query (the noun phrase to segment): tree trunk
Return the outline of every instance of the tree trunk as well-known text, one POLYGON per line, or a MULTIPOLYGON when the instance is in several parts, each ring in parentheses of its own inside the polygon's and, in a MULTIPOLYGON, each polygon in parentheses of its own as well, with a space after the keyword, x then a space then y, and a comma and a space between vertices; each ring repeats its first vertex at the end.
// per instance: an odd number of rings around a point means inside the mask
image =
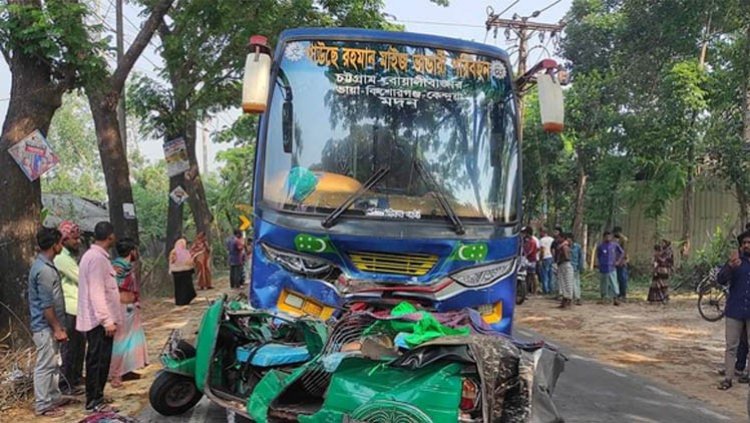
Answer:
MULTIPOLYGON (((174 246, 176 240, 183 235, 183 204, 177 204, 168 197, 168 206, 167 225, 165 250, 165 254, 168 258, 170 252, 174 246)), ((185 189, 185 183, 183 174, 170 177, 170 192, 179 186, 183 186, 185 189)))
MULTIPOLYGON (((19 48, 8 62, 12 75, 10 101, 0 137, 0 187, 3 197, 0 203, 0 284, 0 302, 9 307, 23 322, 13 322, 14 327, 26 325, 29 319, 27 299, 27 275, 36 250, 35 234, 41 223, 41 189, 39 179, 31 183, 6 150, 37 129, 46 135, 55 111, 60 107, 64 87, 55 85, 48 66, 36 58, 24 54, 19 48)), ((4 333, 11 319, 5 307, 0 307, 0 327, 4 333)), ((12 336, 17 336, 23 332, 17 331, 12 336)))
POLYGON ((136 216, 128 216, 130 210, 125 210, 124 206, 135 211, 127 157, 121 137, 120 127, 118 121, 117 106, 127 78, 135 63, 151 39, 174 0, 159 0, 150 7, 151 11, 129 48, 122 57, 118 59, 116 67, 112 73, 101 79, 90 79, 85 82, 85 88, 94 120, 109 200, 109 216, 118 237, 129 237, 138 241, 138 225, 136 216))
POLYGON ((189 196, 188 203, 191 209, 193 215, 197 233, 204 232, 210 243, 211 235, 211 224, 213 220, 213 216, 208 206, 207 200, 198 165, 196 149, 197 144, 196 127, 195 121, 190 121, 187 126, 186 131, 186 142, 190 168, 184 173, 185 189, 189 196))
POLYGON ((744 188, 741 183, 735 183, 735 190, 738 203, 740 224, 740 230, 743 231, 748 222, 748 207, 750 204, 748 204, 748 198, 745 192, 744 188))
POLYGON ((576 196, 575 205, 575 214, 573 224, 573 232, 577 240, 582 240, 585 235, 584 228, 585 206, 585 199, 588 177, 582 164, 577 160, 578 167, 578 175, 576 196))
POLYGON ((117 106, 119 99, 119 91, 105 93, 95 86, 86 89, 97 135, 99 150, 107 188, 110 221, 113 225, 118 238, 127 237, 138 241, 138 225, 137 218, 133 216, 126 216, 125 208, 134 207, 133 197, 128 162, 120 136, 120 131, 117 116, 117 106))

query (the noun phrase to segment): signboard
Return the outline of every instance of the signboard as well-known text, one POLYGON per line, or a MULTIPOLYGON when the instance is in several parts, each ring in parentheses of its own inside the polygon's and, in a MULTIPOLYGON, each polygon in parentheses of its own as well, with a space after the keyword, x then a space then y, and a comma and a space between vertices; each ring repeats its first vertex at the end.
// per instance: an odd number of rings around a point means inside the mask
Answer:
POLYGON ((375 98, 385 106, 400 108, 417 108, 420 103, 449 103, 463 100, 476 84, 491 84, 493 79, 502 80, 508 76, 506 65, 500 60, 484 59, 476 55, 464 53, 453 53, 435 48, 432 53, 408 47, 372 46, 357 48, 318 41, 309 43, 297 42, 288 44, 285 50, 285 57, 288 61, 295 62, 307 59, 316 65, 329 68, 329 78, 335 80, 334 93, 339 96, 362 96, 375 98))
POLYGON ((135 208, 133 203, 123 203, 122 208, 123 206, 123 212, 124 218, 128 220, 132 220, 136 219, 136 217, 135 208))
POLYGON ((184 203, 189 197, 187 193, 182 187, 183 186, 178 186, 171 192, 170 193, 170 197, 175 204, 180 205, 184 203))
POLYGON ((163 146, 165 157, 167 164, 167 173, 169 177, 177 176, 188 170, 190 166, 185 142, 183 138, 179 138, 165 142, 163 146))
POLYGON ((251 224, 250 220, 244 215, 240 215, 239 218, 241 223, 239 229, 242 231, 248 230, 251 224))
POLYGON ((24 138, 24 139, 10 147, 8 150, 10 154, 30 181, 34 181, 49 170, 55 167, 59 162, 59 157, 55 155, 47 141, 40 131, 36 130, 24 138))

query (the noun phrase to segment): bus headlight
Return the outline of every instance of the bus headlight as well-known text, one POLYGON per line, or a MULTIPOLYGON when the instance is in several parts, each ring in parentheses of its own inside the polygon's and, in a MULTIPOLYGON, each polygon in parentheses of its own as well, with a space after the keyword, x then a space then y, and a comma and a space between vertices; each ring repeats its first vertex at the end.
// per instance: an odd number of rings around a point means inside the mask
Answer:
POLYGON ((266 257, 272 261, 277 263, 289 271, 307 276, 319 276, 329 272, 334 268, 331 264, 325 260, 316 257, 299 254, 274 248, 264 243, 260 243, 266 257))
POLYGON ((515 268, 516 262, 515 258, 510 260, 493 263, 461 270, 449 276, 464 287, 479 287, 487 285, 510 274, 515 268))

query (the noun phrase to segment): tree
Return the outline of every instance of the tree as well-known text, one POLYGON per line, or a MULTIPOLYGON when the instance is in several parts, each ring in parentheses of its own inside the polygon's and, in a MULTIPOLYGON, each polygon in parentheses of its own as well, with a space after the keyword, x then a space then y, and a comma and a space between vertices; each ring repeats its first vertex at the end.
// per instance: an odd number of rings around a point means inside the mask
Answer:
MULTIPOLYGON (((254 34, 265 34, 273 42, 284 28, 303 26, 351 26, 369 28, 398 28, 386 21, 382 13, 383 2, 368 0, 326 1, 321 3, 260 1, 249 7, 241 0, 191 0, 182 2, 169 13, 169 19, 161 22, 159 32, 163 47, 161 53, 165 64, 160 76, 168 82, 169 88, 164 87, 154 79, 142 77, 137 80, 130 98, 134 110, 144 119, 144 129, 156 136, 168 139, 182 137, 186 140, 190 169, 184 174, 170 178, 170 187, 184 186, 189 195, 189 202, 198 231, 210 234, 209 228, 213 217, 209 209, 196 158, 196 122, 206 119, 210 114, 237 105, 240 97, 240 82, 247 49, 247 39, 254 34)), ((170 203, 167 226, 169 246, 179 232, 182 219, 181 206, 170 203)), ((437 4, 448 4, 441 0, 437 4)))
POLYGON ((91 118, 91 113, 84 98, 75 94, 69 94, 64 97, 62 106, 54 116, 49 131, 48 140, 60 160, 56 168, 42 178, 42 192, 67 193, 100 201, 106 201, 106 195, 103 172, 99 171, 100 167, 100 161, 96 151, 97 145, 96 135, 91 118))
MULTIPOLYGON (((0 285, 0 302, 6 304, 19 316, 25 320, 28 316, 26 300, 26 276, 35 252, 35 233, 41 222, 41 188, 39 179, 31 183, 6 151, 36 129, 46 135, 54 114, 61 104, 63 94, 79 85, 102 62, 98 60, 82 61, 83 54, 101 52, 101 44, 92 41, 88 34, 97 32, 97 28, 84 24, 88 10, 86 5, 72 0, 43 2, 39 0, 7 0, 0 4, 0 50, 11 71, 11 95, 0 139, 0 183, 5 196, 0 203, 0 267, 2 274, 0 285)), ((9 321, 2 317, 0 325, 4 327, 9 321)))
MULTIPOLYGON (((117 105, 126 80, 136 61, 147 45, 171 6, 173 0, 158 0, 149 9, 150 13, 130 47, 117 63, 115 69, 111 72, 104 66, 94 76, 85 81, 85 91, 88 98, 96 130, 101 161, 105 174, 109 206, 110 219, 118 236, 138 239, 138 223, 135 217, 126 215, 125 208, 133 203, 133 199, 128 162, 117 119, 117 105)), ((88 54, 86 58, 95 59, 94 55, 88 54)))

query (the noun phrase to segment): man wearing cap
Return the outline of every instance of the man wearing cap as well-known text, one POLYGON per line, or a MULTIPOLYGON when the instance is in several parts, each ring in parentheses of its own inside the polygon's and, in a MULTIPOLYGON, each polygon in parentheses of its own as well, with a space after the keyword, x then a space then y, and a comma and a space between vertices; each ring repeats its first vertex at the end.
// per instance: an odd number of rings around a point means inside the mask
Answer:
POLYGON ((68 337, 68 342, 61 345, 62 365, 59 383, 61 392, 66 395, 79 395, 83 393, 81 386, 83 382, 82 374, 86 343, 85 336, 76 330, 76 321, 78 298, 79 269, 77 259, 81 243, 79 226, 73 222, 65 220, 59 224, 58 229, 62 235, 62 242, 63 248, 61 253, 55 257, 54 263, 62 277, 62 286, 65 303, 65 319, 64 324, 68 337))
POLYGON ((750 231, 746 231, 738 236, 739 248, 731 253, 730 258, 721 270, 717 278, 718 282, 723 285, 728 285, 729 289, 725 310, 725 335, 726 339, 725 362, 725 376, 718 386, 719 390, 726 390, 732 387, 735 371, 736 356, 742 333, 750 334, 750 231))

